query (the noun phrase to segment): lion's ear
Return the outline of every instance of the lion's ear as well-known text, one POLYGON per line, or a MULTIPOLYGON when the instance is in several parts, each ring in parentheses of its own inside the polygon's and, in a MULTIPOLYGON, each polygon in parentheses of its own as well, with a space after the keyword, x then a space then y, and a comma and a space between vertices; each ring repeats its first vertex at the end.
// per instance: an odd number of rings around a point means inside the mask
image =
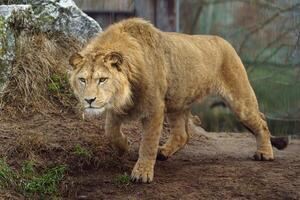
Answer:
POLYGON ((122 65, 123 61, 123 57, 120 53, 116 52, 111 52, 107 54, 106 54, 104 58, 104 62, 108 64, 113 67, 118 68, 116 69, 120 70, 120 66, 122 65))
POLYGON ((75 53, 70 57, 69 62, 69 63, 73 68, 77 68, 75 67, 77 66, 82 62, 83 58, 83 56, 79 53, 75 53))

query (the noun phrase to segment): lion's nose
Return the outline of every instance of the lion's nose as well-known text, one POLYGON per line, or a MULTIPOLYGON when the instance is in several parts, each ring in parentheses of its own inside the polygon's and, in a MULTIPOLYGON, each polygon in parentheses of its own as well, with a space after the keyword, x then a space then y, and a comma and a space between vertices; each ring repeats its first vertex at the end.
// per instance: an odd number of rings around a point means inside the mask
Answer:
POLYGON ((92 98, 86 98, 84 99, 87 103, 91 105, 96 99, 96 97, 92 98))

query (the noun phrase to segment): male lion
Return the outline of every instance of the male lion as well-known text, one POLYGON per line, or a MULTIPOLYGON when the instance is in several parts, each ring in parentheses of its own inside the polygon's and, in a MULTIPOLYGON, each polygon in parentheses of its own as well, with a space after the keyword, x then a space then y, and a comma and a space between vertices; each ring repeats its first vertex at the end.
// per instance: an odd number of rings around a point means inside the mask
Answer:
MULTIPOLYGON (((139 157, 133 169, 131 176, 134 181, 152 182, 156 159, 165 160, 184 146, 188 142, 187 124, 190 105, 196 101, 200 101, 209 94, 217 94, 221 96, 236 115, 240 121, 244 123, 256 137, 257 145, 257 150, 254 156, 256 160, 274 160, 268 127, 258 107, 256 97, 251 87, 244 67, 239 57, 232 46, 228 42, 217 36, 187 35, 183 34, 162 32, 154 27, 149 23, 141 19, 134 18, 122 21, 111 26, 105 31, 90 41, 82 51, 73 55, 70 59, 70 64, 74 67, 70 79, 70 83, 74 91, 84 108, 86 115, 99 115, 106 111, 106 123, 105 132, 114 147, 121 152, 127 151, 129 147, 127 137, 121 133, 120 128, 123 121, 129 119, 141 119, 144 131, 139 150, 139 157), (164 117, 166 111, 171 129, 171 135, 163 146, 158 148, 164 117)), ((282 147, 286 146, 285 142, 282 147)))

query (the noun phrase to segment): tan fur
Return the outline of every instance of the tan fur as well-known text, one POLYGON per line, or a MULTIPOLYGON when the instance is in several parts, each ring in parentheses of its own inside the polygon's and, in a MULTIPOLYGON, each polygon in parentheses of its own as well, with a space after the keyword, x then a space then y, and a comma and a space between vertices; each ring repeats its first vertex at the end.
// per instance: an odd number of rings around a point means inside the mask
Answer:
POLYGON ((113 145, 121 152, 128 150, 127 138, 121 133, 120 128, 123 121, 127 119, 139 118, 142 122, 144 131, 139 151, 139 158, 132 172, 133 180, 148 182, 153 181, 153 170, 157 155, 159 159, 166 159, 184 146, 188 140, 187 125, 190 105, 196 101, 200 101, 209 94, 218 94, 225 100, 236 115, 254 134, 257 140, 256 160, 273 160, 273 152, 270 141, 270 134, 265 120, 261 117, 255 95, 251 87, 244 67, 239 57, 231 45, 220 37, 215 36, 187 35, 183 34, 162 32, 144 20, 138 19, 129 19, 113 25, 94 39, 78 54, 72 57, 69 62, 75 67, 70 80, 75 93, 81 102, 86 106, 84 98, 96 98, 94 106, 101 107, 107 111, 106 128, 106 134, 111 140, 113 145), (171 135, 167 142, 157 150, 165 112, 168 117, 171 128, 171 135), (104 76, 109 78, 103 85, 97 85, 97 79, 104 76), (83 76, 86 80, 86 85, 82 86, 79 80, 83 76))

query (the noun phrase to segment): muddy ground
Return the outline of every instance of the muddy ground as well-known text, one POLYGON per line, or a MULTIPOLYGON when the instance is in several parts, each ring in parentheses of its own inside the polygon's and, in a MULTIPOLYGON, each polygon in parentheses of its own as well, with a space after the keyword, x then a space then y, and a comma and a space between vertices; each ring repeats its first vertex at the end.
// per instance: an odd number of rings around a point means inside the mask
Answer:
MULTIPOLYGON (((155 168, 155 175, 154 182, 150 184, 132 184, 120 185, 115 182, 117 176, 125 173, 130 174, 132 168, 138 157, 138 147, 141 131, 139 123, 135 122, 125 126, 123 130, 131 139, 131 149, 129 153, 121 158, 116 155, 106 146, 106 142, 103 136, 104 128, 103 120, 90 120, 84 121, 74 114, 57 114, 55 115, 33 115, 25 117, 7 117, 2 115, 0 119, 0 156, 5 156, 11 165, 18 168, 24 160, 33 159, 41 169, 47 166, 53 166, 60 163, 68 164, 70 168, 60 189, 61 195, 64 199, 300 199, 300 140, 292 140, 291 144, 283 151, 275 150, 276 160, 272 162, 261 162, 253 161, 252 156, 256 147, 254 136, 248 133, 207 133, 199 127, 190 126, 191 138, 185 148, 166 161, 157 161, 155 168), (93 158, 85 159, 74 156, 72 150, 77 143, 92 151, 93 158)), ((0 199, 24 199, 24 195, 18 194, 10 188, 0 191, 0 199)), ((168 131, 166 127, 163 139, 168 131)))

